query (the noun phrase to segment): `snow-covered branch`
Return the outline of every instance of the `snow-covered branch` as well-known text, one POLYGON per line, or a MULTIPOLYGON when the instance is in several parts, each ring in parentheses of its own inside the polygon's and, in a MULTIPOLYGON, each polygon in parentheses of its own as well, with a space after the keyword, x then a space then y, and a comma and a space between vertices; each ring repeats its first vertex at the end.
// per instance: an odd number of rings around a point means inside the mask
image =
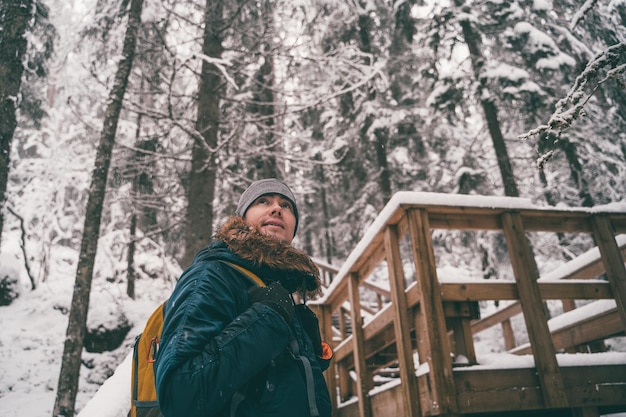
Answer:
POLYGON ((7 210, 14 216, 19 220, 20 224, 21 238, 20 242, 20 246, 24 260, 24 265, 28 276, 31 283, 31 289, 34 290, 37 288, 36 282, 31 270, 29 259, 26 248, 26 244, 27 234, 25 226, 24 218, 17 213, 12 207, 7 205, 7 210))
POLYGON ((574 29, 581 20, 583 20, 585 14, 594 7, 598 0, 586 0, 582 7, 575 13, 570 23, 570 30, 573 31, 574 29))
POLYGON ((230 76, 226 70, 226 66, 231 66, 232 64, 227 60, 208 56, 204 54, 197 54, 197 57, 206 62, 215 66, 222 74, 228 83, 229 82, 236 90, 240 90, 234 79, 230 76))
POLYGON ((577 78, 574 84, 566 96, 557 102, 555 110, 547 123, 519 136, 523 139, 527 139, 531 136, 552 133, 558 137, 562 131, 569 127, 582 113, 586 104, 601 85, 612 79, 616 81, 623 89, 625 86, 624 81, 620 80, 620 75, 626 73, 626 43, 618 43, 600 53, 590 61, 585 69, 577 78), (606 69, 606 75, 602 76, 602 69, 606 69))

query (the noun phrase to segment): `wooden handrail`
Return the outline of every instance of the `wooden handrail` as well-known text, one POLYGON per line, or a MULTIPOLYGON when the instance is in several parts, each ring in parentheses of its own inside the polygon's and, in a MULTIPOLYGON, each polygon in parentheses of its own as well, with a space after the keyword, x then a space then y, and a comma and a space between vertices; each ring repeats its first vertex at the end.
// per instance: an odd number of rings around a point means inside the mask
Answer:
MULTIPOLYGON (((604 273, 604 269, 602 265, 602 260, 598 248, 595 247, 578 257, 550 272, 538 280, 540 288, 545 288, 542 291, 542 298, 547 299, 555 299, 554 295, 559 294, 558 299, 590 299, 595 291, 597 299, 604 298, 614 298, 608 282, 603 280, 595 282, 591 289, 592 293, 585 295, 580 294, 567 296, 559 289, 550 296, 545 285, 551 281, 583 279, 588 283, 593 279, 604 273), (595 287, 596 282, 601 287, 595 287)), ((515 302, 502 309, 495 312, 491 315, 475 321, 471 324, 473 335, 491 327, 508 321, 522 312, 520 302, 515 302)), ((621 252, 622 257, 626 257, 626 235, 616 236, 616 240, 621 252)), ((511 351, 515 353, 529 353, 527 349, 518 349, 511 351)), ((499 300, 514 299, 502 295, 495 298, 499 300)))

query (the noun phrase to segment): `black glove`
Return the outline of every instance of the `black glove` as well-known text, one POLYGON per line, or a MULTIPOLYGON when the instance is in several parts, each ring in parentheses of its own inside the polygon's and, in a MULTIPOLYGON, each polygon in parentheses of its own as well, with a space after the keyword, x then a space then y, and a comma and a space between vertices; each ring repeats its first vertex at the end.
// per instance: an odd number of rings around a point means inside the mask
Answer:
POLYGON ((283 317, 287 323, 291 323, 295 310, 293 302, 289 292, 278 282, 275 282, 265 287, 252 286, 248 291, 250 303, 258 302, 266 305, 273 309, 283 317))
POLYGON ((286 289, 290 292, 294 292, 301 288, 305 289, 308 291, 312 291, 317 289, 319 285, 315 277, 311 274, 306 274, 298 272, 294 272, 278 280, 283 286, 286 289))

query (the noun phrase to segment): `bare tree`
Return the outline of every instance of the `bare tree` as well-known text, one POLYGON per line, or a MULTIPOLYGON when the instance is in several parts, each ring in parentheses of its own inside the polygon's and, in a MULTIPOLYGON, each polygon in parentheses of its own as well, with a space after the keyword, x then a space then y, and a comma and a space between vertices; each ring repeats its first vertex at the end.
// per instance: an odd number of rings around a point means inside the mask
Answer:
POLYGON ((131 0, 128 15, 128 25, 125 36, 121 60, 118 67, 106 110, 89 191, 83 234, 68 324, 53 416, 73 417, 79 377, 82 351, 84 342, 90 293, 101 218, 112 151, 124 97, 134 57, 138 30, 140 25, 143 0, 131 0))
POLYGON ((137 233, 137 229, 144 231, 150 231, 157 227, 157 211, 153 203, 154 197, 154 186, 151 173, 155 171, 154 165, 155 161, 154 155, 157 149, 157 138, 140 139, 139 134, 141 123, 141 117, 138 117, 137 123, 136 140, 136 149, 133 153, 131 165, 132 183, 132 196, 133 206, 130 221, 130 235, 127 256, 128 265, 127 274, 127 294, 130 298, 135 299, 135 283, 136 273, 134 259, 137 244, 139 237, 137 233))

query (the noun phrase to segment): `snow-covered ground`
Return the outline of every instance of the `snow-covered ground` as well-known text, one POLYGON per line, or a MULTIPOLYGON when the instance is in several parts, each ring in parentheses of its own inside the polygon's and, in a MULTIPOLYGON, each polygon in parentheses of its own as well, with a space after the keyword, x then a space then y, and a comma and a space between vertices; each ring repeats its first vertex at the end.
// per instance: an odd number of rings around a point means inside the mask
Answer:
MULTIPOLYGON (((77 253, 65 248, 57 248, 52 257, 48 281, 39 283, 37 289, 32 291, 23 264, 17 240, 2 236, 8 240, 3 243, 3 252, 0 259, 0 273, 11 270, 20 271, 20 296, 9 306, 0 306, 0 409, 3 417, 51 417, 54 405, 68 317, 76 271, 77 253)), ((113 271, 101 271, 100 278, 93 279, 89 317, 89 323, 106 323, 118 319, 120 310, 133 327, 119 349, 101 354, 84 352, 76 404, 76 409, 80 411, 131 350, 135 336, 142 331, 145 321, 154 308, 168 296, 174 283, 163 279, 139 279, 136 285, 136 301, 126 297, 125 281, 114 285, 101 277, 112 276, 113 271)))

